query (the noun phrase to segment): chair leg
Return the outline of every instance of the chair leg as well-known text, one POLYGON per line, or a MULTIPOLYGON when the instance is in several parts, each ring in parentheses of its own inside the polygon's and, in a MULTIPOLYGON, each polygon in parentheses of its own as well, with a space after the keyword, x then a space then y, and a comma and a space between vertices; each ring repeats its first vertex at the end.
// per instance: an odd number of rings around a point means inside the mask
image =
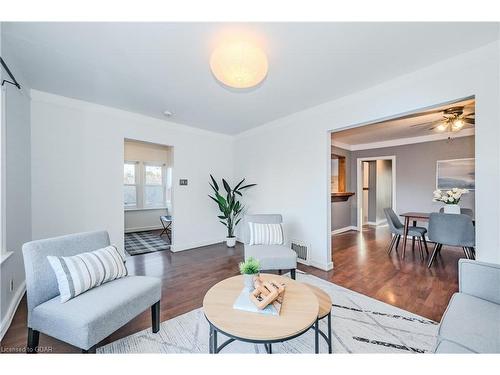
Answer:
POLYGON ((396 235, 392 237, 388 247, 388 255, 390 255, 394 246, 394 245, 396 241, 396 237, 397 237, 396 235))
POLYGON ((401 235, 397 235, 397 239, 395 245, 395 250, 397 253, 399 244, 401 237, 401 235))
POLYGON ((296 269, 291 269, 290 272, 291 278, 295 280, 296 278, 296 269))
POLYGON ((428 268, 430 268, 431 267, 434 260, 438 251, 439 245, 441 244, 436 243, 434 247, 433 251, 428 264, 428 268))
POLYGON ((462 247, 462 248, 467 259, 471 259, 471 256, 469 248, 465 247, 462 247))
POLYGON ((423 249, 422 242, 421 238, 419 236, 418 241, 418 245, 420 252, 422 262, 424 259, 423 249))
POLYGON ((157 333, 159 331, 160 327, 160 301, 159 301, 155 303, 155 304, 151 306, 152 322, 152 329, 153 333, 157 333))
POLYGON ((471 255, 471 259, 474 260, 476 259, 476 256, 474 247, 469 247, 469 250, 471 255))
POLYGON ((27 346, 26 351, 29 354, 33 354, 37 353, 37 348, 39 344, 39 331, 28 328, 27 346))
POLYGON ((412 252, 416 251, 415 250, 415 236, 412 236, 412 252))
POLYGON ((96 354, 97 345, 95 345, 86 350, 84 349, 82 349, 81 353, 84 354, 96 354))
POLYGON ((425 233, 422 237, 423 242, 425 249, 427 257, 429 254, 427 242, 425 238, 425 233))
POLYGON ((282 275, 282 271, 280 268, 278 271, 278 275, 282 275))

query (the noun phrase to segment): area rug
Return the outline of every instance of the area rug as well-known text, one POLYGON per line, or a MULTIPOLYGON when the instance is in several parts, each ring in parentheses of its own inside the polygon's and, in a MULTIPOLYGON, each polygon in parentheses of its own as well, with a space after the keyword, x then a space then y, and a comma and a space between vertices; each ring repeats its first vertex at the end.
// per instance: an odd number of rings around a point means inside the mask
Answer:
POLYGON ((170 249, 170 244, 157 234, 158 233, 147 231, 149 232, 143 232, 125 233, 125 249, 128 254, 133 256, 134 255, 143 254, 153 252, 161 251, 170 249))
MULTIPOLYGON (((436 338, 438 323, 331 283, 311 275, 298 273, 297 279, 320 287, 331 296, 333 304, 332 320, 333 353, 427 353, 432 351, 436 338)), ((97 349, 98 353, 208 353, 208 335, 209 327, 201 308, 163 322, 159 334, 154 334, 148 329, 129 336, 97 349)), ((310 330, 297 338, 281 343, 273 344, 273 353, 314 353, 314 331, 310 330)), ((235 341, 224 348, 220 353, 266 353, 263 345, 235 341)), ((327 343, 320 337, 320 353, 327 353, 327 343)), ((325 319, 320 322, 322 330, 327 331, 327 323, 325 319)), ((219 333, 217 342, 221 343, 225 341, 225 336, 219 333)))

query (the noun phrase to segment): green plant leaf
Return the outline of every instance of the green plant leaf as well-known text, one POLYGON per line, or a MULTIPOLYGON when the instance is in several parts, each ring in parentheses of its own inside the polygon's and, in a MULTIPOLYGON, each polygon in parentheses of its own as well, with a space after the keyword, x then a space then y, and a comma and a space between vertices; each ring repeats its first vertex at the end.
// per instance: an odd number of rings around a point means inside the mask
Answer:
POLYGON ((242 194, 238 191, 234 191, 234 193, 240 195, 238 196, 242 196, 242 194))
POLYGON ((258 185, 256 184, 249 184, 241 187, 240 188, 239 190, 245 189, 251 187, 258 185))
POLYGON ((220 224, 221 223, 227 227, 228 226, 227 223, 224 222, 220 220, 220 224))
POLYGON ((221 219, 227 219, 227 216, 223 215, 219 215, 218 218, 221 219))
POLYGON ((222 179, 223 184, 225 189, 228 194, 232 193, 231 192, 231 189, 229 185, 225 179, 222 179))
POLYGON ((241 185, 245 180, 245 178, 243 179, 237 184, 233 190, 234 191, 236 192, 241 185))
POLYGON ((213 185, 215 188, 214 190, 218 191, 219 189, 218 185, 216 181, 212 175, 210 173, 210 177, 212 181, 213 185))

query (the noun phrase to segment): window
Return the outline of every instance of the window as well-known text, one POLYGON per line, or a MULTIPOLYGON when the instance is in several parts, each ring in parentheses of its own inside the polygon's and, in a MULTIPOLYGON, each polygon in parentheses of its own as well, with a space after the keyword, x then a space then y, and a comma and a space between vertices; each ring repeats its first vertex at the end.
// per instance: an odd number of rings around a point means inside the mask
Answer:
POLYGON ((164 164, 145 162, 133 162, 129 161, 124 163, 124 209, 161 208, 166 207, 170 197, 171 183, 167 184, 167 180, 171 173, 171 168, 166 168, 164 164))
POLYGON ((137 207, 137 165, 139 165, 135 162, 124 162, 124 188, 123 192, 124 196, 124 204, 125 208, 133 208, 137 207))
POLYGON ((164 207, 166 203, 165 186, 164 179, 163 166, 156 165, 152 165, 144 164, 144 207, 164 207))

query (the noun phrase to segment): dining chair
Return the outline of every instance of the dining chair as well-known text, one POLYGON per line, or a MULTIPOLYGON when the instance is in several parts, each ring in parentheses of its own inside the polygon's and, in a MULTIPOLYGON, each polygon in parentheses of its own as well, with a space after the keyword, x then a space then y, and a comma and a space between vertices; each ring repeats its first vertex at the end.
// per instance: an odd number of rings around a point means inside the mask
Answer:
MULTIPOLYGON (((392 251, 394 247, 397 251, 401 237, 404 235, 404 226, 399 219, 397 215, 392 208, 385 208, 384 211, 389 227, 392 237, 388 247, 388 253, 389 255, 392 251)), ((424 247, 427 255, 428 255, 428 249, 426 240, 425 236, 427 229, 423 227, 413 226, 408 227, 408 233, 413 239, 417 238, 422 261, 424 258, 423 251, 424 247)), ((404 258, 405 254, 405 249, 403 249, 403 253, 402 257, 404 258)), ((414 240, 412 248, 414 251, 414 240)))
POLYGON ((473 222, 470 216, 466 214, 457 214, 431 213, 429 219, 429 229, 428 234, 429 240, 435 243, 433 251, 428 264, 428 268, 430 268, 437 255, 441 250, 442 246, 445 245, 462 248, 467 259, 475 259, 475 232, 473 222))
MULTIPOLYGON (((474 217, 474 213, 472 209, 466 208, 460 208, 460 213, 463 214, 467 215, 473 218, 474 217)), ((444 207, 441 207, 439 211, 439 213, 444 213, 444 207)))

